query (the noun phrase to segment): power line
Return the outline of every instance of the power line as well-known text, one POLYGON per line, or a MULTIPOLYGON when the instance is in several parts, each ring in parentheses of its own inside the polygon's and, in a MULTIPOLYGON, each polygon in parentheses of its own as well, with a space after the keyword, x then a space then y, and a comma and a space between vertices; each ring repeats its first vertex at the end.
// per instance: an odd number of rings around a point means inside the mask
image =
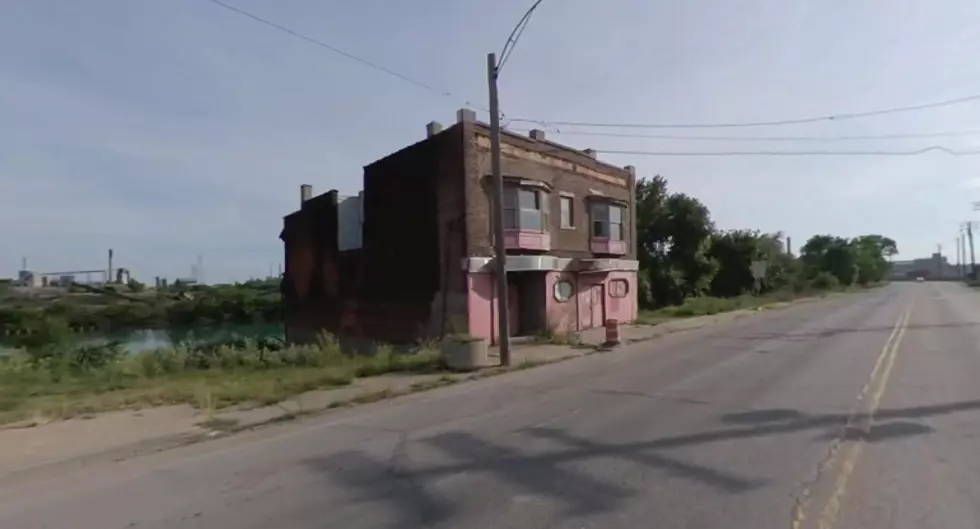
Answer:
MULTIPOLYGON (((596 137, 634 138, 668 140, 701 141, 713 141, 778 142, 784 141, 797 142, 825 142, 875 140, 918 139, 973 136, 980 135, 980 129, 930 133, 896 134, 835 136, 701 136, 656 134, 597 132, 556 130, 555 134, 562 135, 596 137)), ((509 130, 515 132, 529 132, 531 129, 518 128, 509 130)))
POLYGON ((770 121, 740 122, 724 123, 662 124, 610 123, 579 122, 567 121, 545 121, 527 118, 510 118, 510 122, 534 123, 549 126, 568 126, 606 128, 646 128, 655 129, 714 128, 742 128, 772 126, 784 126, 829 121, 841 121, 890 114, 907 112, 956 105, 980 100, 980 93, 959 98, 927 103, 860 112, 844 113, 822 116, 770 121))
POLYGON ((280 24, 219 0, 205 0, 215 5, 227 10, 315 45, 398 79, 444 97, 460 100, 470 107, 485 111, 486 109, 478 105, 474 105, 469 101, 459 97, 453 93, 441 89, 358 56, 325 42, 301 33, 280 24))
POLYGON ((667 156, 764 156, 914 156, 934 152, 939 152, 954 156, 969 156, 980 155, 980 150, 956 150, 943 146, 931 146, 920 149, 907 151, 879 151, 875 150, 853 151, 700 151, 678 151, 602 150, 595 150, 596 153, 630 155, 667 156))

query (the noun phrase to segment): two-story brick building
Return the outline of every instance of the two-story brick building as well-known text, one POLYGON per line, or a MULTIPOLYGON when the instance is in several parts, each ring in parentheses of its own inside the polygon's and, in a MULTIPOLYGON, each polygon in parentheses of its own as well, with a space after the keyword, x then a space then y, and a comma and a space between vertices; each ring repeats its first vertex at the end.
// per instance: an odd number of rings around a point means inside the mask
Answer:
MULTIPOLYGON (((459 110, 456 123, 447 129, 433 122, 426 127, 428 137, 364 167, 363 193, 341 198, 335 190, 316 197, 304 186, 302 208, 284 218, 285 270, 283 285, 289 339, 303 341, 319 330, 397 341, 461 332, 496 340, 496 298, 494 284, 489 128, 469 110, 459 110)), ((581 151, 548 141, 542 131, 532 131, 528 137, 506 132, 501 134, 502 170, 505 180, 504 221, 512 334, 516 336, 552 331, 572 331, 601 325, 608 317, 631 322, 637 314, 636 276, 635 171, 599 162, 592 151, 581 151)))

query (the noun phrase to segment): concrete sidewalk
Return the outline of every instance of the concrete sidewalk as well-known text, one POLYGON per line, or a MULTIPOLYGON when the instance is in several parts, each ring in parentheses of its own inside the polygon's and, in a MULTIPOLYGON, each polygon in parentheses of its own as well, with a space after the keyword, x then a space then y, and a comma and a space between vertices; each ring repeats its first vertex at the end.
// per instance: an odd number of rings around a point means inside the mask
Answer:
MULTIPOLYGON (((241 406, 209 412, 185 405, 107 412, 86 417, 46 423, 38 421, 0 427, 0 479, 13 474, 54 464, 92 458, 117 459, 168 448, 237 430, 245 429, 350 405, 374 401, 500 373, 504 368, 492 368, 472 373, 414 374, 394 374, 358 379, 348 386, 307 392, 274 405, 253 407, 241 406)), ((549 363, 593 352, 593 348, 537 344, 518 347, 513 350, 515 366, 549 363)))
MULTIPOLYGON (((254 407, 243 406, 209 412, 183 405, 111 412, 57 422, 0 426, 0 479, 13 474, 54 464, 98 458, 119 459, 146 452, 160 450, 237 430, 246 429, 340 407, 378 400, 500 373, 504 368, 492 368, 476 373, 413 374, 395 374, 359 379, 346 387, 308 392, 274 405, 254 407)), ((597 328, 579 333, 580 345, 525 344, 514 348, 514 367, 519 368, 527 365, 549 363, 594 353, 605 341, 605 329, 597 328)), ((755 309, 670 321, 655 325, 624 325, 619 333, 623 344, 648 340, 664 335, 731 321, 755 313, 755 309)))
MULTIPOLYGON (((730 322, 759 312, 815 300, 821 298, 802 298, 792 302, 777 303, 753 309, 746 309, 706 316, 694 317, 682 319, 670 320, 654 325, 624 325, 620 327, 620 339, 621 345, 645 341, 669 334, 702 328, 708 326, 730 322)), ((603 327, 584 330, 578 334, 580 342, 584 345, 595 347, 602 347, 606 340, 606 332, 603 327)))

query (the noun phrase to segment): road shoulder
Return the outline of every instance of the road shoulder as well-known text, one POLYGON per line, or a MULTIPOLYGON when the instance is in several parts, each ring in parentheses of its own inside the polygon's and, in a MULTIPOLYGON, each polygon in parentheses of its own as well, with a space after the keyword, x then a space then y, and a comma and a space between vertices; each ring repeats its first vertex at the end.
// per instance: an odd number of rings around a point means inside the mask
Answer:
MULTIPOLYGON (((114 411, 54 422, 34 421, 0 427, 0 479, 8 479, 22 473, 63 465, 83 464, 95 460, 120 460, 277 423, 295 420, 361 404, 395 398, 418 392, 506 373, 510 371, 559 362, 606 351, 603 347, 604 329, 598 328, 580 333, 581 343, 577 345, 525 344, 515 349, 515 366, 511 368, 493 368, 473 373, 395 374, 359 379, 348 387, 310 391, 274 405, 262 406, 245 406, 207 411, 185 405, 114 411)), ((656 325, 625 325, 621 330, 622 345, 636 344, 670 335, 727 324, 763 313, 770 309, 783 309, 827 298, 802 298, 792 302, 784 302, 757 308, 670 321, 656 325)))

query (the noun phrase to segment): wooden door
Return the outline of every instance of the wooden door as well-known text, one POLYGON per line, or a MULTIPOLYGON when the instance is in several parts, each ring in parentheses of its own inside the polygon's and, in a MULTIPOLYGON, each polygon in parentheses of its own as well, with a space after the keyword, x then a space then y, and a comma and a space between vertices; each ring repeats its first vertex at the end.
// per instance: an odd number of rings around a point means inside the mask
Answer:
POLYGON ((521 336, 522 329, 520 327, 521 318, 520 315, 520 293, 518 285, 517 285, 512 282, 508 285, 508 294, 509 302, 508 306, 509 314, 509 332, 511 336, 521 336))
POLYGON ((590 289, 590 293, 591 327, 599 327, 604 325, 605 319, 605 290, 604 285, 600 283, 592 286, 590 289))

